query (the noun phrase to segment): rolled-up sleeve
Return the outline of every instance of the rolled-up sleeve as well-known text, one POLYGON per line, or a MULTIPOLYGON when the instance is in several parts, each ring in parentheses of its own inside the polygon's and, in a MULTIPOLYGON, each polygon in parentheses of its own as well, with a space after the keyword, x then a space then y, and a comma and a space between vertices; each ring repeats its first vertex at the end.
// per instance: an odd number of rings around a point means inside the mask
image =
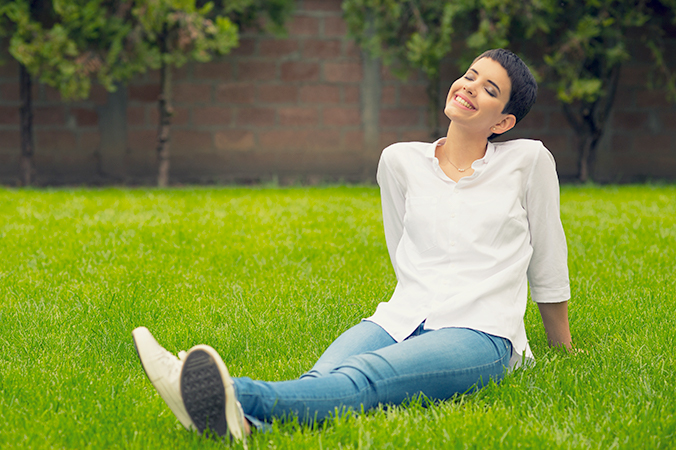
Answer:
POLYGON ((405 191, 404 186, 396 169, 396 145, 387 148, 382 152, 377 171, 377 181, 380 188, 383 222, 386 241, 389 254, 395 273, 398 278, 398 270, 396 262, 396 250, 402 237, 403 231, 403 222, 405 211, 405 191))
POLYGON ((540 150, 537 154, 526 188, 525 203, 533 252, 527 273, 532 300, 538 303, 556 303, 570 300, 570 288, 567 261, 567 248, 565 235, 560 216, 560 196, 558 179, 554 159, 550 152, 542 145, 540 150))

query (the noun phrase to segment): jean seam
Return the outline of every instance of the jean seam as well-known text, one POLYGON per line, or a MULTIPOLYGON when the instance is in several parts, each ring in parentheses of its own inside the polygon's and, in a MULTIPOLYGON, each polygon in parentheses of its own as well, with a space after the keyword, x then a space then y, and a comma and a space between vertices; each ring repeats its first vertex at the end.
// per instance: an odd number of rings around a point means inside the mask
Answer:
MULTIPOLYGON (((460 368, 448 370, 443 370, 419 373, 413 374, 401 375, 393 377, 388 377, 386 380, 373 382, 373 384, 381 384, 387 382, 394 381, 398 381, 404 379, 408 377, 414 378, 433 375, 451 375, 462 374, 483 369, 500 363, 500 360, 497 360, 490 363, 469 367, 460 368)), ((501 364, 504 369, 505 365, 501 364)))
MULTIPOLYGON (((359 398, 365 391, 376 390, 380 387, 392 382, 396 382, 410 378, 416 378, 424 376, 449 376, 467 373, 473 371, 479 371, 487 367, 498 364, 500 360, 493 361, 495 362, 470 367, 441 371, 426 372, 422 373, 389 377, 385 380, 381 381, 370 382, 362 388, 357 389, 355 393, 343 396, 333 396, 319 397, 315 396, 309 397, 298 396, 293 399, 294 401, 309 402, 322 402, 339 400, 346 403, 346 399, 359 398)), ((261 395, 244 394, 253 397, 261 398, 261 395)), ((275 397, 275 403, 280 399, 275 397)), ((274 398, 266 395, 268 399, 274 398)), ((502 363, 503 368, 506 367, 502 363)), ((493 378, 492 375, 488 377, 493 378)))
MULTIPOLYGON (((502 361, 506 356, 509 349, 505 346, 504 351, 493 361, 478 365, 447 370, 442 370, 418 373, 409 375, 396 375, 387 377, 385 381, 372 381, 368 375, 362 368, 351 365, 343 365, 338 367, 342 368, 343 367, 355 370, 361 373, 369 381, 365 388, 359 389, 360 393, 370 386, 374 386, 392 381, 398 381, 407 377, 412 377, 416 378, 433 375, 446 374, 447 376, 467 373, 473 371, 481 371, 493 365, 500 365, 504 368, 508 367, 502 361)), ((383 361, 389 365, 390 365, 388 360, 383 361)), ((504 342, 506 338, 500 338, 504 342)), ((380 357, 380 355, 373 353, 376 356, 380 357)))
MULTIPOLYGON (((385 380, 379 381, 371 381, 362 388, 357 388, 356 393, 338 397, 334 396, 320 397, 316 396, 306 397, 299 395, 294 398, 294 400, 306 402, 309 401, 323 401, 339 399, 343 399, 351 397, 357 397, 367 390, 378 387, 391 382, 395 382, 403 380, 407 378, 415 378, 429 376, 450 376, 467 373, 473 371, 480 371, 491 366, 500 364, 503 368, 507 367, 501 363, 502 357, 492 362, 474 366, 447 370, 431 371, 427 372, 389 377, 385 380)), ((250 397, 256 397, 261 398, 261 395, 243 394, 250 397)), ((274 397, 265 395, 266 398, 271 399, 274 397)), ((277 401, 278 397, 273 398, 277 401)))
MULTIPOLYGON (((340 400, 345 401, 346 398, 359 397, 362 393, 370 388, 371 383, 363 388, 359 389, 356 393, 338 397, 334 396, 328 397, 320 397, 316 396, 310 397, 303 397, 297 396, 292 399, 294 401, 307 402, 311 402, 316 401, 323 402, 335 400, 340 400)), ((280 398, 266 395, 255 394, 245 394, 246 397, 262 399, 274 400, 273 408, 278 402, 280 398)))

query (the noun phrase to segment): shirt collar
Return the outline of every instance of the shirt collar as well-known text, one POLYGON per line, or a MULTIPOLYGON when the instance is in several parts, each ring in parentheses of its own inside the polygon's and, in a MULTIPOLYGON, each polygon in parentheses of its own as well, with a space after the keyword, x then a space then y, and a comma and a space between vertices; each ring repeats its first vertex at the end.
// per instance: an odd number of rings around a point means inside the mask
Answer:
MULTIPOLYGON (((442 137, 434 142, 428 146, 428 148, 426 152, 426 156, 431 159, 435 159, 435 153, 436 147, 444 144, 446 140, 446 137, 442 137)), ((490 140, 487 145, 486 151, 484 157, 477 161, 483 161, 484 164, 488 164, 489 161, 495 153, 495 146, 490 140)))

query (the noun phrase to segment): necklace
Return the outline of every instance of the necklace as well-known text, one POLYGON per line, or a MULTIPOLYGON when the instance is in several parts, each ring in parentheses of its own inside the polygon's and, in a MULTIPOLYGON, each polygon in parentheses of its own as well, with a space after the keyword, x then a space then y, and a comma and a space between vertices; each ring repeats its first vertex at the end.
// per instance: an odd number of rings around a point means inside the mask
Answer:
POLYGON ((462 169, 455 165, 448 157, 445 151, 441 150, 444 155, 447 161, 459 172, 464 172, 470 168, 471 168, 471 164, 468 168, 462 169))

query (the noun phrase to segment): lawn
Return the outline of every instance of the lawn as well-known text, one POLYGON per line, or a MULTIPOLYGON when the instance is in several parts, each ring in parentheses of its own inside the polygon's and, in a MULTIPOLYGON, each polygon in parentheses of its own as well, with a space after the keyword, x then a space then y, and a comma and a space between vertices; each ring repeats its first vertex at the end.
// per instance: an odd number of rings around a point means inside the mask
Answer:
MULTIPOLYGON (((232 374, 270 380, 295 378, 308 369, 332 339, 370 313, 393 292, 395 280, 384 243, 377 187, 329 187, 321 188, 197 188, 169 190, 82 189, 26 190, 0 189, 0 448, 222 448, 224 444, 184 430, 149 383, 134 352, 131 329, 144 324, 172 353, 205 342, 220 351, 232 374)), ((415 401, 406 407, 382 409, 357 416, 342 416, 311 429, 291 423, 274 423, 272 432, 255 434, 249 448, 551 448, 673 448, 676 441, 675 333, 676 317, 676 186, 562 187, 562 217, 567 234, 573 298, 569 306, 574 342, 585 352, 570 356, 548 348, 536 306, 529 304, 525 323, 538 365, 509 375, 500 386, 490 385, 477 394, 426 407, 415 401)))

